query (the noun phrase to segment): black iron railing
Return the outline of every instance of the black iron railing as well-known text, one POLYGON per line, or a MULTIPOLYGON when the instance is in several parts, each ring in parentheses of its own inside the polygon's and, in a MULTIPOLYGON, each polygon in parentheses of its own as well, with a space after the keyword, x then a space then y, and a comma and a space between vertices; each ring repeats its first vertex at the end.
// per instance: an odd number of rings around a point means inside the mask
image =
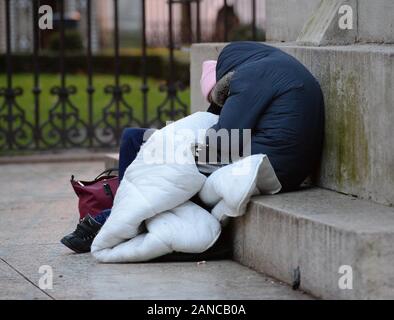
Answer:
MULTIPOLYGON (((92 42, 92 0, 86 0, 86 27, 86 88, 78 88, 67 80, 65 37, 65 0, 57 0, 57 8, 60 19, 57 27, 60 39, 58 61, 59 85, 54 86, 49 90, 55 99, 43 118, 40 102, 41 89, 40 64, 40 32, 38 24, 40 0, 32 0, 33 16, 32 22, 33 44, 32 56, 33 66, 32 74, 33 80, 33 104, 29 106, 20 106, 18 100, 25 93, 23 88, 14 85, 11 19, 11 0, 0 0, 4 2, 5 34, 5 53, 6 59, 5 74, 6 84, 0 88, 0 151, 4 153, 13 150, 37 150, 76 147, 111 147, 117 145, 123 128, 132 126, 159 127, 163 126, 166 120, 180 118, 188 113, 188 105, 179 98, 179 92, 186 87, 175 78, 176 65, 174 57, 175 43, 173 31, 174 27, 173 7, 183 2, 192 2, 196 9, 195 28, 195 42, 201 42, 201 0, 167 0, 168 16, 167 37, 169 57, 169 68, 166 83, 160 86, 160 91, 165 93, 163 101, 156 106, 154 115, 149 115, 149 92, 147 66, 147 40, 146 0, 134 0, 141 1, 141 76, 142 116, 140 120, 134 115, 135 107, 125 96, 132 91, 130 85, 122 83, 120 76, 119 9, 118 0, 112 0, 114 16, 114 31, 113 38, 114 58, 113 84, 105 86, 104 90, 108 98, 99 118, 95 117, 94 95, 97 91, 94 86, 94 72, 92 42), (76 106, 72 99, 78 90, 86 90, 87 100, 85 106, 76 106), (33 117, 27 117, 25 108, 34 108, 33 117), (86 112, 81 115, 81 108, 86 108, 86 112)), ((251 7, 251 27, 253 39, 257 39, 256 18, 256 0, 248 0, 251 7)), ((227 9, 225 10, 224 29, 224 40, 228 39, 227 9)), ((227 5, 228 0, 223 0, 223 4, 227 5)))

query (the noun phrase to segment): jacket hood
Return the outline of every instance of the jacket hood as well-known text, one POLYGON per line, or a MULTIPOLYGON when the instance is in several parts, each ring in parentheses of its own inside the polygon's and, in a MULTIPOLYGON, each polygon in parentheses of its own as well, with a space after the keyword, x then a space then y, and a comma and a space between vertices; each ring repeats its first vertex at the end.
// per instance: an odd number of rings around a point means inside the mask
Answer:
POLYGON ((224 48, 218 57, 218 61, 216 69, 216 77, 218 82, 226 73, 233 71, 238 67, 247 63, 257 61, 265 57, 274 52, 279 50, 275 48, 261 43, 259 43, 248 41, 232 42, 224 48))

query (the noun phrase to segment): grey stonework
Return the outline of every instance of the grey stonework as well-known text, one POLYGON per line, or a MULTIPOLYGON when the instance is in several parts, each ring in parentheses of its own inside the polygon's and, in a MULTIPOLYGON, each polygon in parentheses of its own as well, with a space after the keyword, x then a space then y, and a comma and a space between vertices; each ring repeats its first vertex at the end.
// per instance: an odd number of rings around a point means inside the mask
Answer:
MULTIPOLYGON (((355 20, 357 21, 355 33, 356 33, 356 42, 367 43, 394 43, 394 25, 393 21, 394 11, 394 1, 390 0, 376 0, 372 1, 368 0, 344 0, 340 1, 336 0, 266 0, 266 7, 267 25, 266 29, 268 41, 283 41, 285 42, 296 41, 303 29, 310 30, 311 26, 307 25, 311 23, 311 19, 316 13, 316 24, 326 22, 318 9, 319 7, 329 7, 338 3, 349 4, 353 7, 355 20)), ((327 20, 332 23, 331 30, 336 26, 340 16, 338 13, 335 17, 332 16, 327 20)), ((341 39, 341 34, 335 34, 336 38, 341 39)), ((327 36, 332 36, 334 35, 331 31, 327 36)), ((347 38, 347 33, 343 33, 347 38)), ((336 44, 332 40, 331 44, 336 44)), ((343 44, 345 42, 339 41, 343 44)))

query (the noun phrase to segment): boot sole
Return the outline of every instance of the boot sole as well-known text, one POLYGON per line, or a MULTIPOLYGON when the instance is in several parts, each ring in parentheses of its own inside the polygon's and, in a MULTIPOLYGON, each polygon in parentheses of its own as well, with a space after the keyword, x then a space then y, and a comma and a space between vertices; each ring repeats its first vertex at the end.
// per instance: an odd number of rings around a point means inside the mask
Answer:
POLYGON ((67 239, 63 238, 59 241, 68 248, 75 252, 75 253, 80 254, 87 253, 91 251, 83 251, 79 250, 72 245, 67 239))

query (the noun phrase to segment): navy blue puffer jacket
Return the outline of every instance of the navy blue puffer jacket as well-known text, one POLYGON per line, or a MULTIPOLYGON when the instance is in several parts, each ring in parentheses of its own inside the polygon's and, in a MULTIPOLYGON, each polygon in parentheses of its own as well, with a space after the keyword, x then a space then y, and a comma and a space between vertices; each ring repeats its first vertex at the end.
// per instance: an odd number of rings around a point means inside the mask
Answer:
POLYGON ((322 146, 324 127, 324 101, 322 92, 318 82, 308 70, 298 61, 293 57, 278 49, 267 45, 254 42, 235 42, 225 46, 219 57, 216 71, 218 80, 231 71, 235 71, 230 83, 228 97, 221 111, 218 123, 212 129, 216 130, 247 129, 252 129, 251 153, 256 154, 262 153, 267 155, 285 191, 297 188, 313 170, 319 160, 322 146))

